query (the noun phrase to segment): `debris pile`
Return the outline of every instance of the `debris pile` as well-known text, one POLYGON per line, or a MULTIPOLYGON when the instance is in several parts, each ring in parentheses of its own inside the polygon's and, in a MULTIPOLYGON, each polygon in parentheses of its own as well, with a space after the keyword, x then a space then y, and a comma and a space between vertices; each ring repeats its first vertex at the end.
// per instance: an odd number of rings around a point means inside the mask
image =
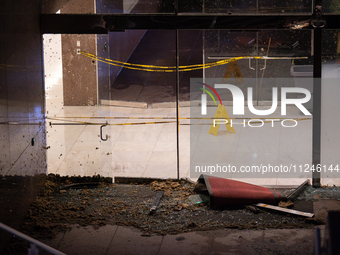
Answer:
POLYGON ((48 175, 43 191, 32 205, 23 224, 21 231, 39 240, 48 237, 54 237, 57 232, 68 230, 74 223, 83 226, 91 225, 97 227, 107 224, 114 225, 133 226, 141 230, 145 236, 156 234, 160 235, 171 234, 178 234, 183 232, 229 228, 248 229, 283 228, 312 228, 314 223, 309 223, 302 217, 290 215, 286 213, 278 213, 259 208, 241 205, 230 205, 223 207, 210 205, 209 196, 202 194, 193 193, 194 184, 184 180, 175 181, 173 180, 155 181, 148 184, 113 184, 99 178, 91 178, 85 179, 78 177, 67 178, 54 175, 48 175), (156 196, 159 191, 164 193, 154 213, 150 214, 150 209, 155 201, 156 196))

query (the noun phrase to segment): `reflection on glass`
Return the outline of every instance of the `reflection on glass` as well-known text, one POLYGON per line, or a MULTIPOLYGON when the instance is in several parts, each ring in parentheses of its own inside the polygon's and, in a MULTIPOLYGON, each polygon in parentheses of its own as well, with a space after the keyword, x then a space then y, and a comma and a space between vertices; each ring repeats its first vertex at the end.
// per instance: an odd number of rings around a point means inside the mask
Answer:
POLYGON ((326 13, 340 13, 340 2, 337 0, 323 0, 322 4, 323 6, 323 12, 326 13))
POLYGON ((252 13, 250 14, 259 13, 312 13, 312 0, 305 0, 297 2, 294 0, 287 1, 273 0, 229 0, 225 1, 219 0, 218 1, 206 0, 201 1, 197 0, 198 1, 179 1, 179 12, 187 12, 210 13, 226 13, 230 14, 237 13, 252 13))
POLYGON ((164 0, 160 1, 154 0, 102 0, 96 0, 96 9, 97 13, 174 13, 175 9, 173 0, 164 0))
POLYGON ((252 1, 246 0, 248 1, 242 0, 238 0, 234 1, 228 0, 230 1, 204 1, 203 7, 203 11, 205 12, 220 13, 232 13, 257 12, 256 7, 256 1, 252 1))
POLYGON ((295 76, 292 72, 292 66, 297 65, 312 65, 311 50, 311 31, 303 30, 284 30, 280 31, 276 30, 267 30, 259 32, 250 32, 226 30, 206 30, 204 33, 204 59, 206 63, 211 63, 218 60, 229 59, 236 57, 242 58, 230 63, 210 68, 204 70, 206 78, 218 78, 223 77, 225 81, 233 81, 237 83, 244 92, 248 86, 252 86, 255 94, 254 101, 270 100, 271 96, 271 84, 266 84, 265 78, 291 78, 295 76), (257 78, 249 80, 255 84, 243 86, 243 78, 257 78), (256 56, 263 58, 255 59, 256 56))
POLYGON ((45 0, 41 0, 41 9, 42 13, 56 13, 59 9, 64 15, 65 13, 72 14, 80 14, 101 13, 99 14, 109 13, 113 14, 118 13, 175 13, 175 7, 174 0, 107 0, 67 0, 57 1, 45 0))
MULTIPOLYGON (((203 13, 248 14, 264 14, 262 13, 272 14, 307 13, 312 13, 313 0, 299 0, 301 1, 291 0, 284 1, 278 0, 192 0, 188 1, 180 0, 177 1, 177 9, 176 6, 176 1, 172 0, 94 0, 95 4, 95 9, 92 1, 56 1, 42 0, 41 8, 43 13, 56 13, 59 9, 63 13, 72 13, 76 14, 85 13, 113 14, 118 13, 134 14, 145 13, 176 13, 176 9, 180 13, 203 13), (81 4, 76 4, 77 2, 81 2, 81 4)), ((335 13, 340 12, 340 6, 338 0, 324 0, 323 5, 323 9, 325 13, 335 13)))
POLYGON ((157 178, 177 178, 177 142, 176 103, 176 72, 158 72, 156 66, 163 66, 167 67, 176 65, 176 32, 164 30, 127 30, 123 32, 112 32, 109 36, 109 45, 110 59, 129 63, 123 66, 110 66, 111 103, 110 115, 121 118, 119 122, 132 123, 132 125, 116 126, 113 133, 116 138, 112 151, 112 166, 114 176, 152 177, 157 178))
POLYGON ((339 55, 340 53, 340 30, 336 30, 324 29, 322 35, 322 45, 327 47, 322 47, 322 55, 325 57, 335 57, 339 55))
MULTIPOLYGON (((306 88, 312 95, 312 88, 303 86, 302 81, 308 85, 313 84, 310 79, 313 74, 313 70, 311 54, 311 31, 303 31, 273 30, 257 31, 208 30, 203 32, 204 60, 206 64, 221 60, 230 61, 225 64, 205 69, 203 82, 211 86, 218 84, 230 84, 236 86, 240 95, 244 95, 239 106, 244 105, 244 114, 235 113, 235 96, 227 89, 216 89, 229 118, 233 119, 235 133, 228 132, 226 125, 221 125, 216 135, 209 133, 213 124, 211 120, 203 126, 200 121, 191 119, 190 146, 192 162, 202 165, 230 164, 235 166, 239 169, 243 166, 260 166, 261 164, 269 166, 286 166, 302 164, 312 164, 312 115, 307 116, 294 105, 288 106, 286 115, 282 113, 281 103, 282 98, 281 91, 282 87, 287 87, 293 91, 297 87, 306 88), (296 119, 297 126, 293 128, 283 127, 282 122, 286 119, 296 119), (249 105, 258 111, 277 109, 269 115, 259 115, 255 112, 250 110, 249 105), (258 123, 254 126, 241 124, 252 118, 257 119, 258 123), (306 67, 308 71, 297 74, 300 70, 291 69, 298 66, 306 67), (273 123, 266 121, 271 118, 277 118, 277 122, 273 123), (241 57, 235 61, 231 59, 236 57, 241 57), (277 95, 276 100, 273 95, 277 95)), ((277 178, 277 182, 284 177, 305 178, 310 176, 303 173, 292 173, 289 177, 279 173, 264 174, 235 172, 219 175, 228 178, 277 178)), ((191 110, 190 117, 199 119, 202 115, 201 103, 203 92, 198 83, 192 80, 191 89, 191 110)), ((214 118, 218 112, 218 101, 214 92, 207 86, 202 88, 207 90, 206 117, 214 118), (209 92, 216 98, 216 104, 208 93, 209 92)), ((287 98, 299 99, 304 96, 297 93, 288 93, 287 98)), ((312 97, 304 107, 312 114, 312 97)), ((196 165, 191 164, 191 177, 197 177, 195 170, 196 165)))
MULTIPOLYGON (((339 170, 331 171, 332 167, 334 170, 339 163, 337 155, 339 155, 339 131, 337 128, 340 122, 335 113, 339 111, 339 97, 340 89, 339 91, 340 75, 339 71, 340 55, 340 30, 323 30, 322 35, 323 39, 322 56, 323 54, 322 69, 322 80, 321 107, 322 111, 321 118, 321 164, 329 169, 327 172, 321 174, 321 185, 339 185, 339 170)), ((325 3, 329 3, 333 1, 328 1, 325 3)))
POLYGON ((111 65, 110 74, 112 88, 111 93, 111 100, 142 102, 150 104, 165 102, 175 102, 176 98, 176 72, 163 72, 153 71, 152 66, 165 66, 167 67, 176 65, 175 31, 157 30, 131 30, 123 32, 114 32, 110 33, 110 58, 131 64, 140 66, 125 66, 124 68, 111 65), (146 70, 138 70, 140 68, 146 70), (136 67, 137 69, 130 69, 136 67))
MULTIPOLYGON (((42 0, 41 8, 43 13, 55 13, 59 10, 62 10, 62 13, 72 13, 76 14, 85 13, 98 13, 102 14, 109 13, 113 14, 118 13, 134 14, 143 13, 176 13, 176 9, 181 13, 205 13, 248 14, 261 14, 265 13, 269 14, 306 13, 312 13, 313 0, 302 0, 298 1, 294 0, 280 1, 282 0, 193 0, 187 1, 181 0, 177 1, 178 6, 176 7, 176 1, 172 0, 95 0, 95 9, 92 1, 57 1, 42 0), (81 4, 76 4, 76 2, 81 2, 81 4)), ((324 0, 323 7, 325 13, 335 13, 340 11, 339 1, 335 0, 324 0)))
MULTIPOLYGON (((200 79, 192 79, 191 88, 191 110, 190 114, 191 120, 190 144, 191 156, 191 177, 197 177, 201 173, 210 174, 227 178, 297 178, 308 177, 308 174, 297 171, 286 172, 274 171, 263 172, 256 171, 256 167, 264 166, 271 167, 289 166, 311 164, 312 132, 312 118, 310 110, 291 104, 284 108, 281 104, 277 104, 279 97, 271 99, 266 105, 250 105, 248 100, 250 96, 249 89, 245 94, 236 83, 224 84, 222 78, 205 79, 206 84, 212 85, 221 84, 228 86, 234 90, 233 97, 233 104, 229 104, 226 95, 230 92, 227 87, 215 87, 216 92, 206 85, 206 94, 203 93, 198 84, 200 79), (209 99, 206 104, 202 99, 205 95, 211 98, 218 94, 222 102, 215 104, 209 99), (255 166, 254 172, 243 172, 241 168, 255 166), (236 171, 228 171, 228 165, 235 166, 236 171), (211 172, 205 170, 202 170, 202 166, 210 166, 211 172), (209 121, 202 120, 202 117, 211 119, 209 121), (205 105, 206 113, 201 109, 205 105), (220 170, 225 165, 225 171, 220 170), (213 96, 209 95, 209 90, 213 96)), ((275 83, 286 84, 286 88, 295 81, 291 78, 272 78, 267 81, 272 84, 276 88, 275 83)), ((245 78, 243 83, 248 84, 254 83, 245 78)), ((294 88, 290 88, 291 93, 295 93, 294 88)))
MULTIPOLYGON (((179 57, 179 66, 189 66, 193 65, 202 64, 203 60, 203 51, 202 47, 203 43, 203 30, 178 30, 178 38, 179 46, 178 51, 179 57)), ((203 69, 198 69, 196 70, 184 71, 179 73, 179 100, 182 101, 186 101, 186 102, 190 100, 190 78, 194 77, 197 78, 203 77, 203 69)))
POLYGON ((258 0, 259 12, 266 13, 311 13, 312 11, 313 1, 311 0, 304 0, 300 1, 290 0, 285 1, 277 0, 258 0))

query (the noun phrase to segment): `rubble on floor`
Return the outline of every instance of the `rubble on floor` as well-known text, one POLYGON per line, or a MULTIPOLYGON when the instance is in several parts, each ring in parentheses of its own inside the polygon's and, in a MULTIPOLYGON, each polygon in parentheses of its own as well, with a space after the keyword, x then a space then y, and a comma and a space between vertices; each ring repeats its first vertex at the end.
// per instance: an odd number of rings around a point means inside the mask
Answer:
MULTIPOLYGON (((133 226, 143 231, 143 236, 155 235, 177 234, 185 232, 228 228, 247 229, 288 228, 312 228, 316 224, 323 224, 324 220, 312 221, 300 217, 259 209, 255 212, 248 206, 237 206, 215 207, 203 198, 195 200, 193 190, 194 184, 185 180, 174 181, 174 180, 155 181, 149 184, 140 185, 132 184, 111 184, 104 178, 96 177, 90 178, 76 177, 68 178, 55 175, 48 175, 43 191, 32 205, 23 223, 21 231, 35 238, 54 237, 57 232, 69 229, 71 224, 78 224, 82 226, 92 225, 97 227, 108 224, 115 225, 133 226), (152 215, 149 212, 158 191, 164 191, 164 195, 157 209, 152 215), (85 184, 90 182, 96 183, 95 185, 85 184), (82 185, 71 185, 75 183, 82 183, 82 185)), ((305 193, 310 191, 306 189, 305 193)), ((311 204, 309 200, 309 209, 311 204)))

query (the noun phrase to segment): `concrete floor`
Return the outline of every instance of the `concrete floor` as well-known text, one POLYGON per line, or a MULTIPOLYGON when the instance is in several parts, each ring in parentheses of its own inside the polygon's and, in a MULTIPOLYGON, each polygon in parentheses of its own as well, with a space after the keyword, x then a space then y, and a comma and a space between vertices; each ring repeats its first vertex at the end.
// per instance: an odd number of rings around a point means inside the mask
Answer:
MULTIPOLYGON (((322 243, 325 239, 325 225, 321 225, 326 221, 328 211, 340 210, 340 201, 333 199, 315 195, 314 194, 313 209, 315 219, 314 224, 322 224, 314 227, 306 224, 306 228, 272 229, 246 229, 242 230, 236 229, 218 229, 206 231, 200 231, 190 232, 190 228, 183 230, 188 232, 175 235, 151 235, 144 231, 142 232, 133 227, 111 225, 107 225, 99 227, 72 225, 68 225, 71 230, 57 233, 54 239, 39 238, 38 240, 66 254, 70 254, 75 255, 80 254, 84 255, 91 254, 101 255, 116 254, 213 254, 217 255, 230 254, 279 254, 283 255, 294 254, 313 254, 315 229, 318 226, 321 230, 321 237, 322 243)), ((9 253, 12 254, 28 254, 26 253, 9 253)), ((277 214, 271 210, 270 214, 277 214)), ((257 216, 262 217, 260 212, 257 216)), ((48 254, 43 252, 40 254, 48 254)), ((289 217, 288 214, 284 217, 289 217)))
MULTIPOLYGON (((66 233, 59 234, 56 239, 43 242, 67 254, 80 255, 94 254, 98 255, 121 254, 157 254, 161 255, 170 254, 212 254, 216 255, 235 254, 311 254, 313 250, 314 235, 315 229, 277 229, 255 230, 242 230, 230 229, 210 231, 185 233, 177 235, 155 236, 148 237, 141 236, 141 232, 131 227, 113 226, 108 225, 99 228, 74 226, 72 230, 66 233)), ((324 226, 320 226, 322 237, 324 230, 324 226)))
MULTIPOLYGON (((212 254, 216 255, 233 254, 258 254, 256 255, 275 254, 285 255, 292 254, 313 254, 315 233, 315 228, 309 229, 274 229, 252 230, 224 229, 208 231, 200 231, 184 233, 176 235, 167 235, 163 236, 157 235, 147 236, 140 231, 132 227, 109 225, 104 226, 96 229, 91 226, 84 227, 77 225, 71 225, 72 229, 65 233, 59 233, 54 239, 40 240, 44 243, 67 254, 80 254, 84 255, 91 254, 105 255, 114 254, 170 254, 212 254)), ((313 202, 314 218, 325 221, 327 216, 327 211, 339 210, 340 206, 340 202, 333 199, 321 198, 313 202)), ((325 225, 315 225, 321 229, 321 242, 322 246, 325 236, 325 225)))

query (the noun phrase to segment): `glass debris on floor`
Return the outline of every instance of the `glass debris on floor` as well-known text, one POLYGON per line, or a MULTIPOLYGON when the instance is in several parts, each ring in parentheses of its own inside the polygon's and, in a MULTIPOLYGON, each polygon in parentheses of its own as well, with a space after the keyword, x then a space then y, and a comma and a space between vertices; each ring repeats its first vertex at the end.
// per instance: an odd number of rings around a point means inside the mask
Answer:
MULTIPOLYGON (((59 231, 65 231, 75 224, 83 226, 91 225, 97 227, 107 224, 111 225, 132 226, 142 230, 144 235, 155 235, 178 234, 184 232, 230 228, 245 229, 290 228, 311 228, 325 221, 308 221, 304 218, 283 213, 270 211, 260 208, 255 211, 252 207, 241 205, 232 205, 221 207, 212 206, 209 202, 209 196, 200 195, 193 192, 194 184, 185 180, 174 181, 174 180, 155 181, 148 184, 113 184, 104 178, 98 177, 61 177, 57 175, 48 175, 44 189, 32 205, 23 223, 21 231, 37 239, 49 237, 53 238, 59 231), (164 195, 154 213, 150 214, 149 212, 158 191, 163 191, 164 195), (83 185, 92 182, 96 185, 83 185)), ((311 194, 308 187, 296 202, 302 202, 306 194, 311 194)))

